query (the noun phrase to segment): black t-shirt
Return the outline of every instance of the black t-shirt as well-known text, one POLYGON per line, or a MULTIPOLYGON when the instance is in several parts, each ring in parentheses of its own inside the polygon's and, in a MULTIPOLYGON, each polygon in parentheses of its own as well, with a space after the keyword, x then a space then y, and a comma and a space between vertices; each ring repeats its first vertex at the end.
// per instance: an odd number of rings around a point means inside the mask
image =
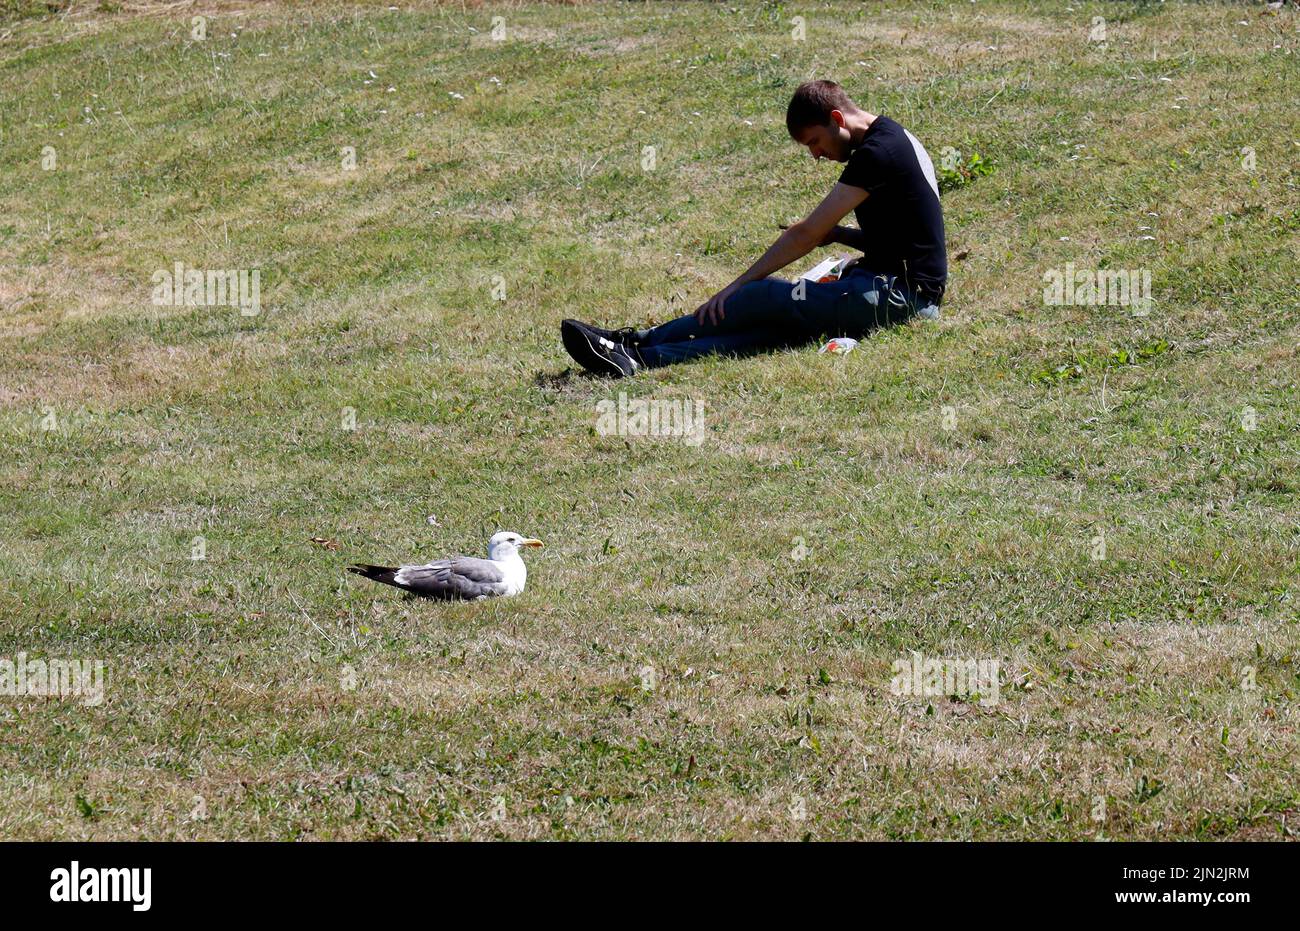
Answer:
POLYGON ((854 211, 865 240, 864 258, 860 264, 874 272, 899 276, 917 295, 940 302, 947 277, 947 263, 943 222, 933 165, 923 146, 897 122, 885 116, 877 116, 851 153, 839 181, 868 191, 868 196, 854 211))

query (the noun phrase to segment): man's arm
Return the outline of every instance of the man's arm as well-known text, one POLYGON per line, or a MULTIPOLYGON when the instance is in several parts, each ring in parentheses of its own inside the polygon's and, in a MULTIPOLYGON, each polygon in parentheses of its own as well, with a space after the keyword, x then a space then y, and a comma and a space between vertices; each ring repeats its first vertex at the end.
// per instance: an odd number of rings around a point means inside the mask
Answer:
POLYGON ((852 210, 868 196, 864 189, 837 183, 823 201, 803 220, 787 228, 776 241, 749 269, 698 309, 695 314, 701 322, 722 320, 726 297, 749 282, 763 279, 823 244, 834 240, 830 238, 839 220, 852 210))
POLYGON ((832 242, 844 245, 865 253, 866 240, 864 233, 859 229, 853 227, 837 226, 833 232, 832 242))
MULTIPOLYGON (((865 253, 865 238, 861 230, 851 227, 836 225, 820 245, 841 244, 865 253)), ((790 227, 786 224, 780 224, 779 228, 784 230, 790 227)))

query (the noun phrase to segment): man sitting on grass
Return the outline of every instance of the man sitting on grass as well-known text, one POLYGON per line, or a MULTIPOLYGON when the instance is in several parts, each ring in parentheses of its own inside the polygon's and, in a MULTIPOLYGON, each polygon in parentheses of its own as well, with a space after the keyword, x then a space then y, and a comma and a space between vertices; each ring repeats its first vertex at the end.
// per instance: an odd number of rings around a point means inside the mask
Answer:
POLYGON ((803 220, 788 227, 757 262, 693 313, 645 330, 607 330, 567 318, 560 330, 567 352, 589 372, 617 377, 714 353, 740 355, 804 344, 829 336, 862 337, 872 329, 916 316, 936 319, 948 276, 944 230, 933 163, 920 142, 894 120, 859 109, 836 82, 821 80, 801 84, 787 108, 787 130, 815 159, 826 158, 848 163, 827 197, 803 220), (769 276, 816 248, 838 243, 864 252, 836 282, 793 282, 769 276), (835 225, 851 210, 855 212, 859 229, 835 225))

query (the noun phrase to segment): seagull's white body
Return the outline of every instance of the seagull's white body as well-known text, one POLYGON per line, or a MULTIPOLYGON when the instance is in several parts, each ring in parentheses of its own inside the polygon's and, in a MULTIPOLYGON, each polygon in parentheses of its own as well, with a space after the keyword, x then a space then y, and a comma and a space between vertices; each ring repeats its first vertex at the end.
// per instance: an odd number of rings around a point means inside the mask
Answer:
POLYGON ((522 593, 525 587, 527 575, 526 566, 517 548, 511 546, 507 552, 495 554, 490 551, 489 560, 497 564, 502 572, 505 589, 502 594, 507 597, 522 593))
MULTIPOLYGON (((500 571, 501 579, 497 584, 501 587, 500 596, 512 596, 521 593, 525 587, 527 575, 526 566, 516 546, 504 544, 489 548, 489 561, 500 571)), ((438 569, 447 565, 450 560, 439 560, 420 566, 403 566, 395 573, 394 580, 399 586, 414 583, 419 577, 419 573, 438 569)))
POLYGON ((396 568, 363 564, 348 569, 372 580, 397 587, 414 594, 435 598, 476 600, 489 597, 512 596, 520 593, 525 589, 527 570, 518 550, 522 546, 542 546, 541 541, 525 537, 513 532, 498 532, 489 540, 488 559, 455 556, 419 565, 403 565, 396 568))

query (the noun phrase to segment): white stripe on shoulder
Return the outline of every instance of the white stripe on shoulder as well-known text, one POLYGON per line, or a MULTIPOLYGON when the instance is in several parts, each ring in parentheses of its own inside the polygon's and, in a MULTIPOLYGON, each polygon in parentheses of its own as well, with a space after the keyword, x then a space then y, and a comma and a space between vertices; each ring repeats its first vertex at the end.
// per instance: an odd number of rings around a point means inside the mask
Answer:
POLYGON ((933 163, 931 159, 923 145, 911 132, 904 128, 904 133, 912 145, 918 161, 927 181, 938 198, 939 194, 933 163))

